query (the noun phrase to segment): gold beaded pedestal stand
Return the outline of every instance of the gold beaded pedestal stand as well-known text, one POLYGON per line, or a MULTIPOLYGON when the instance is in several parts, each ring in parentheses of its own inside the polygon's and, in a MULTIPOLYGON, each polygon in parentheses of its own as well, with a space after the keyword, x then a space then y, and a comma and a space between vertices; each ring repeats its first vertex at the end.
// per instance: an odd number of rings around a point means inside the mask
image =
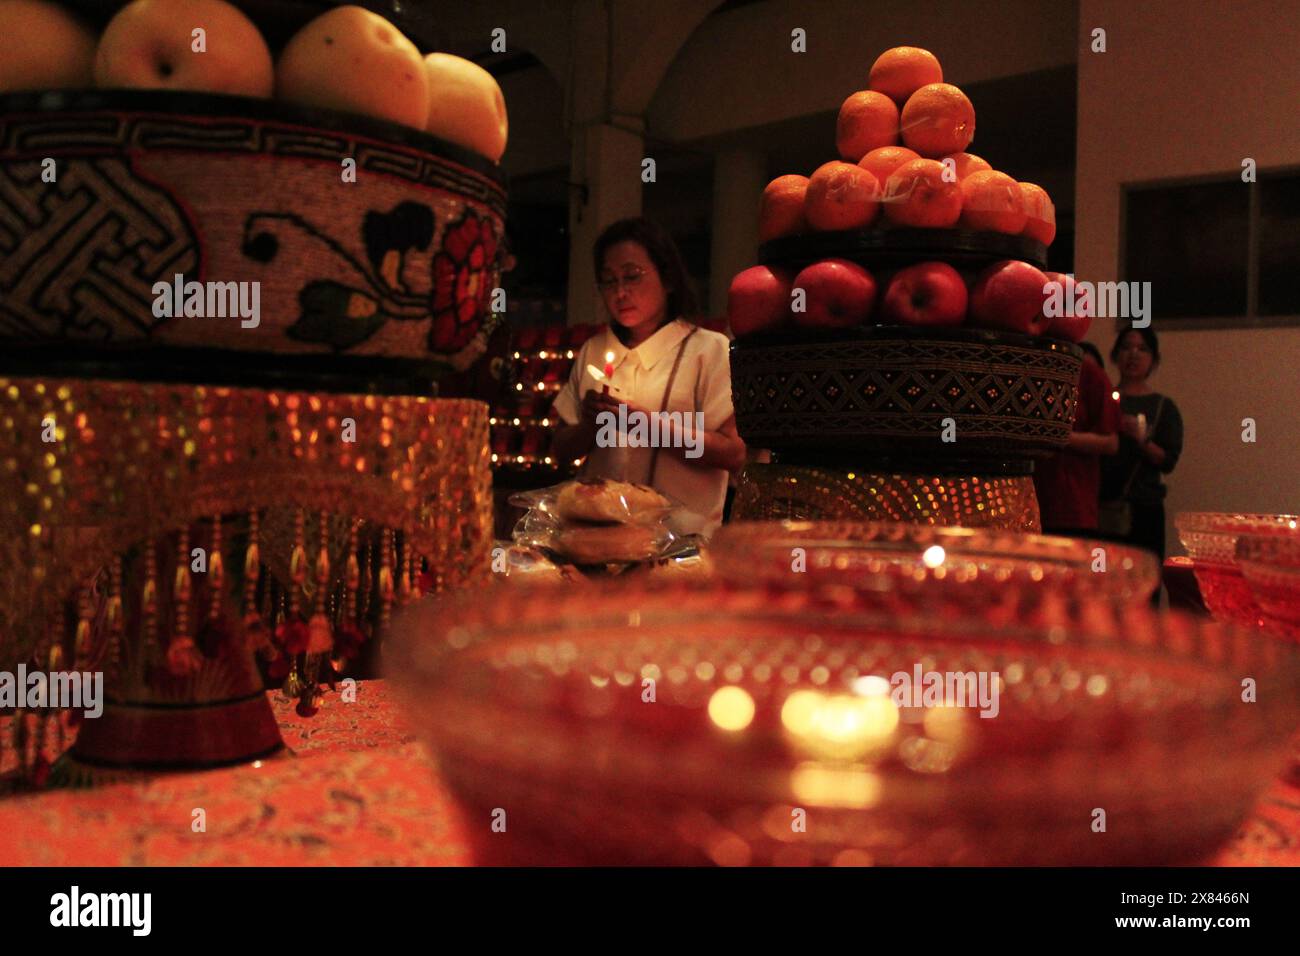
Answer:
POLYGON ((941 526, 958 526, 1040 533, 1040 517, 1031 477, 1022 476, 939 476, 862 472, 824 467, 771 464, 750 464, 743 470, 731 513, 736 520, 837 520, 892 521, 941 526))
MULTIPOLYGON (((0 670, 103 671, 106 702, 102 717, 81 719, 76 744, 54 773, 74 782, 122 770, 194 769, 257 759, 284 747, 264 689, 281 683, 307 716, 320 704, 320 683, 336 680, 366 640, 383 638, 394 605, 488 576, 491 509, 487 406, 473 401, 27 377, 0 381, 0 670)), ((61 746, 68 714, 46 706, 16 712, 7 757, 21 779, 41 784, 61 746)))

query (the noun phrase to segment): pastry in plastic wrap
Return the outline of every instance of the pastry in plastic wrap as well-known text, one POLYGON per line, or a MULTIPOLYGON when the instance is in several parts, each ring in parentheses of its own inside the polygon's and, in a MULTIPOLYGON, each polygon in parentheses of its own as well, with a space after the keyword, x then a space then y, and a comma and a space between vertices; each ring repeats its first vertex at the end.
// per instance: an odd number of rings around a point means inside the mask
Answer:
POLYGON ((621 523, 632 519, 661 514, 673 506, 670 501, 651 487, 627 482, 601 478, 585 478, 566 483, 560 487, 555 499, 554 510, 564 520, 609 523, 621 523))
POLYGON ((606 479, 581 479, 546 488, 516 494, 509 499, 512 504, 529 509, 514 528, 513 537, 516 546, 540 549, 560 563, 585 566, 631 564, 658 559, 670 553, 678 539, 668 520, 681 509, 678 503, 647 486, 606 479))
POLYGON ((506 582, 515 585, 551 584, 579 584, 585 579, 570 566, 556 564, 542 550, 505 541, 496 541, 493 550, 493 581, 506 582))
POLYGON ((589 565, 641 561, 657 557, 670 535, 662 525, 635 523, 607 525, 574 523, 563 525, 555 531, 551 544, 553 549, 575 563, 589 565))

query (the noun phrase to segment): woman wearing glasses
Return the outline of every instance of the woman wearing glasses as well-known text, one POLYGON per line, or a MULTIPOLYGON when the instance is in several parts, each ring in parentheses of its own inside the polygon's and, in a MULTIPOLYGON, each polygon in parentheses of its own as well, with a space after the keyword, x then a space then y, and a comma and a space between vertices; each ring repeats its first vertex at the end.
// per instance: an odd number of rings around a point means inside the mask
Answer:
POLYGON ((679 532, 709 534, 721 524, 729 473, 745 463, 745 447, 735 428, 727 337, 696 326, 685 317, 695 312, 695 302, 681 257, 670 236, 660 227, 644 218, 620 220, 604 230, 593 248, 598 283, 609 318, 609 328, 587 340, 575 359, 570 377, 555 399, 554 414, 563 421, 552 450, 563 459, 587 458, 582 475, 612 478, 648 485, 682 503, 688 512, 676 522, 679 532), (621 434, 611 446, 601 413, 624 414, 629 425, 660 412, 681 413, 663 417, 656 447, 630 447, 621 434), (604 379, 604 369, 613 368, 611 377, 604 379))

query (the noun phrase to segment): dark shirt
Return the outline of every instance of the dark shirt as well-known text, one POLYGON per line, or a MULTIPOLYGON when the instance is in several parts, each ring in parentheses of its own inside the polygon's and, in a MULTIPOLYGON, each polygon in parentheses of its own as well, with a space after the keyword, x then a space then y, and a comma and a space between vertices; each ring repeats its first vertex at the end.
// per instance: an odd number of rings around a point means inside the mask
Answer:
POLYGON ((1183 443, 1183 422, 1176 403, 1158 393, 1136 396, 1121 396, 1121 411, 1127 415, 1145 414, 1150 439, 1165 452, 1165 461, 1158 467, 1152 464, 1142 455, 1138 442, 1121 432, 1118 453, 1102 460, 1101 501, 1124 499, 1135 502, 1158 502, 1164 499, 1167 491, 1160 477, 1173 471, 1181 454, 1183 443), (1163 399, 1163 404, 1158 423, 1155 417, 1163 399), (1133 478, 1125 495, 1124 487, 1133 478))

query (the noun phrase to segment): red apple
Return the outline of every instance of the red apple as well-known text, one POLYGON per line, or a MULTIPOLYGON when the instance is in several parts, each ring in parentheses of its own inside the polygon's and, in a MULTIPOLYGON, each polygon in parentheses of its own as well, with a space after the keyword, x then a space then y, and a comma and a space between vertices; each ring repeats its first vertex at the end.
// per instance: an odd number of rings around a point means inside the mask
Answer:
POLYGON ((968 298, 966 285, 959 273, 950 265, 940 262, 924 262, 900 270, 889 283, 881 303, 881 319, 882 323, 916 326, 953 326, 961 324, 965 318, 968 298))
POLYGON ((778 328, 790 320, 792 276, 788 271, 759 265, 743 270, 734 277, 729 289, 727 313, 730 326, 735 336, 739 338, 778 328))
POLYGON ((860 265, 843 259, 826 259, 805 267, 794 279, 793 288, 805 292, 805 311, 795 311, 792 316, 797 324, 810 327, 845 328, 865 323, 870 317, 876 296, 877 286, 871 274, 860 265))
POLYGON ((1055 317, 1049 315, 1047 335, 1063 338, 1073 342, 1082 342, 1090 327, 1093 315, 1093 305, 1088 286, 1078 287, 1072 275, 1053 272, 1045 272, 1050 286, 1045 290, 1045 312, 1060 311, 1055 317), (1061 289, 1058 293, 1049 283, 1060 283, 1061 289), (1074 311, 1074 315, 1063 314, 1074 311), (1056 302, 1053 297, 1060 297, 1056 302))
POLYGON ((1044 313, 1045 288, 1048 280, 1043 272, 1026 262, 1014 260, 1003 260, 993 263, 981 272, 970 292, 969 307, 971 324, 983 327, 1007 329, 1032 335, 1043 335, 1047 328, 1048 320, 1044 313))

